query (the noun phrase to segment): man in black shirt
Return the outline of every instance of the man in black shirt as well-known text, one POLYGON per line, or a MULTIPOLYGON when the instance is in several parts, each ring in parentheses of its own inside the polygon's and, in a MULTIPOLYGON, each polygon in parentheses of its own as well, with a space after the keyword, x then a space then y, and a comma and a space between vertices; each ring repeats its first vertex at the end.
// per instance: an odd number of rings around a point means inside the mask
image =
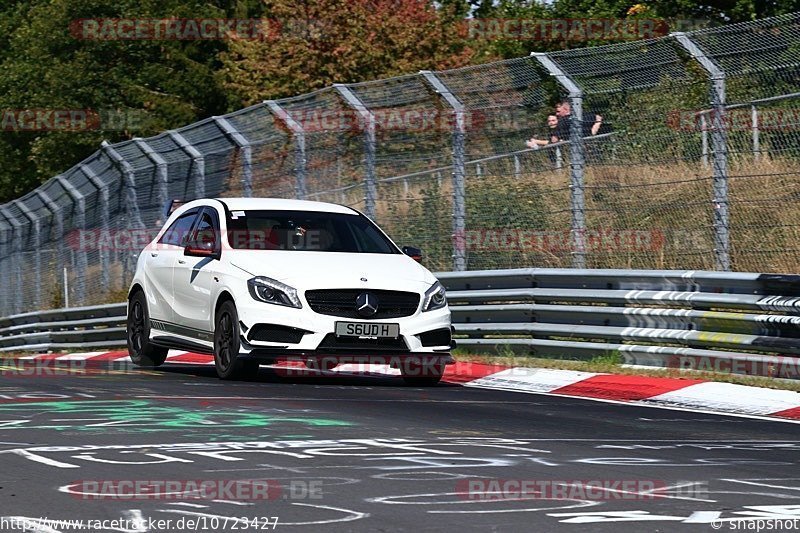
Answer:
MULTIPOLYGON (((556 115, 558 118, 558 124, 556 131, 558 138, 564 140, 569 140, 570 134, 571 106, 569 100, 562 100, 556 106, 556 115)), ((587 137, 597 135, 602 125, 602 115, 588 113, 584 115, 582 127, 582 133, 583 137, 587 137)))

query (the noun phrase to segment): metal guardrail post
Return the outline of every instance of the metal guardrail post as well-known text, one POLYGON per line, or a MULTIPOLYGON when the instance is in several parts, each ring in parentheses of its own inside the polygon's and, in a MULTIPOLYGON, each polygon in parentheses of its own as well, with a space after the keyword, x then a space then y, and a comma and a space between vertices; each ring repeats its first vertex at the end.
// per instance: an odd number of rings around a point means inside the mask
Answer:
POLYGON ((271 112, 289 128, 293 135, 295 147, 295 197, 298 199, 305 199, 307 195, 306 172, 307 159, 306 152, 305 132, 301 124, 299 123, 275 101, 271 100, 263 101, 268 107, 271 112))
POLYGON ((365 211, 367 216, 374 220, 376 216, 376 203, 377 197, 376 174, 375 166, 376 164, 376 127, 374 115, 347 86, 340 84, 334 84, 333 86, 347 103, 351 107, 358 112, 363 122, 365 135, 364 139, 365 143, 365 178, 364 182, 365 192, 365 211))
POLYGON ((156 175, 157 195, 159 206, 164 207, 170 201, 168 187, 168 165, 165 159, 148 144, 144 139, 134 137, 133 141, 145 155, 156 167, 156 175))
POLYGON ((205 198, 205 162, 203 154, 188 142, 186 138, 177 131, 173 130, 167 133, 173 140, 192 160, 192 166, 194 174, 195 192, 195 199, 205 198))
MULTIPOLYGON (((56 180, 60 183, 74 201, 76 210, 75 215, 75 226, 80 230, 86 231, 86 220, 85 213, 86 209, 85 200, 85 196, 72 184, 67 179, 62 176, 56 176, 56 180)), ((75 301, 77 305, 82 305, 85 300, 85 275, 88 268, 87 252, 79 242, 77 253, 76 277, 75 290, 75 301)))
MULTIPOLYGON (((8 272, 13 270, 6 262, 13 263, 11 259, 11 247, 13 243, 13 226, 4 214, 0 212, 0 217, 2 220, 2 228, 0 228, 0 235, 2 235, 2 243, 0 243, 0 263, 3 272, 8 272)), ((0 316, 8 316, 13 314, 12 303, 12 295, 16 292, 11 287, 7 287, 6 290, 0 290, 0 316)))
MULTIPOLYGON (((39 218, 20 200, 15 200, 11 203, 16 206, 30 222, 32 227, 32 248, 34 257, 33 266, 34 286, 32 303, 34 308, 40 308, 41 302, 41 289, 42 285, 41 268, 41 256, 40 252, 41 244, 41 224, 39 218)), ((19 291, 23 291, 24 284, 17 287, 19 291)))
MULTIPOLYGON (((103 231, 110 231, 109 202, 109 188, 89 166, 84 164, 79 167, 81 171, 98 191, 100 199, 100 225, 103 231)), ((99 246, 99 254, 101 273, 101 286, 106 293, 110 288, 110 250, 105 246, 99 246)))
MULTIPOLYGON (((106 154, 114 163, 120 171, 123 177, 123 181, 125 188, 125 208, 129 218, 129 223, 131 227, 126 229, 135 231, 146 229, 141 217, 138 202, 135 173, 134 169, 130 163, 106 141, 103 141, 102 147, 106 154)), ((136 262, 139 254, 139 250, 130 250, 124 256, 123 267, 126 280, 130 279, 135 269, 136 262)))
POLYGON ((242 179, 243 193, 245 197, 252 197, 252 151, 250 142, 237 130, 233 124, 224 117, 217 116, 213 117, 216 124, 227 138, 236 144, 242 155, 242 179))
POLYGON ((61 278, 63 270, 64 236, 63 211, 51 197, 41 189, 36 189, 34 192, 42 201, 52 215, 55 223, 55 234, 57 235, 56 267, 56 280, 61 278))
POLYGON ((571 229, 573 249, 573 259, 572 263, 574 268, 585 268, 586 260, 585 234, 586 230, 584 185, 585 155, 583 135, 583 93, 579 86, 547 55, 543 53, 532 53, 533 57, 554 77, 562 87, 568 91, 571 109, 570 132, 570 174, 571 206, 572 216, 571 229))
POLYGON ((12 278, 14 281, 14 287, 12 291, 14 295, 12 307, 12 313, 20 312, 22 308, 22 292, 21 288, 23 287, 22 270, 23 259, 22 254, 22 225, 8 210, 5 206, 0 206, 0 212, 8 221, 12 227, 12 248, 11 252, 12 274, 12 278))
POLYGON ((453 267, 456 272, 466 270, 466 201, 465 166, 465 141, 466 133, 465 108, 462 102, 456 98, 445 84, 432 71, 420 71, 421 75, 448 104, 453 110, 456 119, 454 125, 452 136, 453 166, 452 180, 453 184, 453 267))
POLYGON ((680 32, 671 34, 675 39, 701 66, 707 73, 711 82, 710 95, 710 102, 712 110, 712 117, 711 140, 713 152, 713 205, 715 253, 715 266, 717 270, 726 271, 731 269, 730 256, 729 233, 728 163, 727 158, 727 138, 725 118, 726 108, 726 94, 725 73, 687 34, 680 32))

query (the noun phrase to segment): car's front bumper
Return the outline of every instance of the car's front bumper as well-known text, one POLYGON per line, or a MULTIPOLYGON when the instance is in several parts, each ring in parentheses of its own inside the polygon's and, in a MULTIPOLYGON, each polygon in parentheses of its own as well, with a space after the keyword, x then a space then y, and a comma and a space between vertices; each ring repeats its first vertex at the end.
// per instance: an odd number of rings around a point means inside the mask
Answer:
POLYGON ((254 302, 237 306, 242 332, 242 354, 262 358, 274 358, 280 355, 306 356, 355 355, 375 357, 407 354, 447 356, 453 346, 449 336, 443 345, 424 345, 421 335, 436 330, 451 330, 451 316, 448 308, 424 312, 419 312, 407 317, 376 320, 362 320, 338 317, 316 313, 306 307, 299 309, 254 302), (395 341, 370 340, 353 337, 336 337, 335 332, 335 322, 394 323, 399 325, 400 337, 395 341), (271 342, 253 339, 253 330, 263 324, 302 331, 302 337, 295 342, 271 342))

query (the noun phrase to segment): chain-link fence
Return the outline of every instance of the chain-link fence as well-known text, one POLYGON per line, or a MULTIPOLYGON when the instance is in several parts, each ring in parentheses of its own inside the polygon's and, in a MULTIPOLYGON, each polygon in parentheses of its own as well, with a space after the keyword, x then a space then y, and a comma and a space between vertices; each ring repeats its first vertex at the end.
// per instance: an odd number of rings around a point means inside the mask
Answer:
POLYGON ((294 197, 342 203, 358 208, 376 220, 398 243, 422 247, 428 268, 436 270, 524 267, 594 267, 702 269, 791 272, 800 260, 800 106, 800 13, 662 38, 545 54, 447 71, 427 72, 372 82, 336 86, 298 97, 271 101, 149 138, 102 146, 94 155, 23 197, 0 207, 0 266, 7 282, 0 291, 0 311, 3 315, 44 308, 122 300, 141 248, 164 221, 164 206, 172 199, 236 196, 294 197))

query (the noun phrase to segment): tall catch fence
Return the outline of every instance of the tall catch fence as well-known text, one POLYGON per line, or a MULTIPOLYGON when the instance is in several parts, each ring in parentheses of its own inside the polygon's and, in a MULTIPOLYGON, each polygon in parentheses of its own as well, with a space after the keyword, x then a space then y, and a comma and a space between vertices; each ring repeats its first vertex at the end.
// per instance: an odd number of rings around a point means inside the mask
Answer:
POLYGON ((7 282, 0 291, 0 314, 8 315, 36 309, 117 301, 130 281, 139 251, 164 220, 164 206, 173 198, 264 196, 329 201, 353 206, 376 220, 398 243, 422 247, 428 268, 441 271, 528 267, 727 270, 791 273, 800 261, 800 105, 800 13, 763 20, 633 42, 550 53, 446 71, 424 72, 385 80, 336 86, 309 94, 267 102, 152 137, 103 146, 89 158, 26 195, 0 207, 0 266, 7 282), (562 98, 571 104, 554 130, 545 124, 562 98), (525 146, 531 137, 552 141, 536 149, 525 146))

